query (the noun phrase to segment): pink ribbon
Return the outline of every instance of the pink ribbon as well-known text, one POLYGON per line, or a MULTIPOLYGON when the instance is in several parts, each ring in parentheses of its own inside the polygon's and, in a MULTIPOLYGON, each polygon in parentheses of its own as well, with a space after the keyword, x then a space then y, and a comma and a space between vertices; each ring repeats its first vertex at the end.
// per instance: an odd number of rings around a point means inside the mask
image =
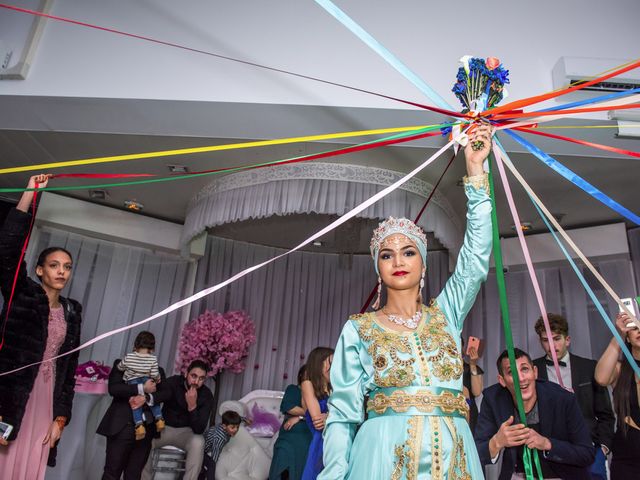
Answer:
POLYGON ((541 291, 522 229, 518 227, 521 225, 519 217, 504 168, 500 151, 493 142, 493 151, 496 159, 496 163, 505 192, 510 210, 518 236, 519 242, 523 252, 527 269, 533 285, 535 294, 542 316, 549 344, 549 347, 558 381, 559 385, 568 390, 564 384, 560 372, 557 356, 553 342, 553 334, 550 328, 546 308, 542 296, 541 291))

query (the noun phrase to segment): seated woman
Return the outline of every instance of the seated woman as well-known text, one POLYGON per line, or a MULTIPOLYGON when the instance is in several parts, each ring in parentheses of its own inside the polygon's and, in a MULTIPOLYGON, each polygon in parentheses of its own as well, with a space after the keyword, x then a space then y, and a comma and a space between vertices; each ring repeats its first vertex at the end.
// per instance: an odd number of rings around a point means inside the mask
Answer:
POLYGON ((269 480, 301 480, 311 440, 311 432, 304 420, 306 411, 302 406, 302 399, 300 387, 305 375, 305 365, 298 370, 297 385, 289 385, 286 389, 280 407, 281 412, 286 416, 278 434, 278 438, 274 446, 273 455, 269 475, 269 480))

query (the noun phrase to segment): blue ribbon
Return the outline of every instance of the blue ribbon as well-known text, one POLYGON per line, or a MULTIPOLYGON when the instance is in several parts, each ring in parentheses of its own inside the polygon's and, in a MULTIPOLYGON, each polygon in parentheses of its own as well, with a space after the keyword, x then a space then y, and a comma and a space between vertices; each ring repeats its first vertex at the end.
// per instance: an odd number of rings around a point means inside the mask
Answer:
POLYGON ((640 226, 640 217, 615 201, 591 184, 543 151, 520 136, 509 130, 503 130, 510 136, 528 150, 541 161, 578 187, 622 216, 640 226))
POLYGON ((361 40, 392 66, 408 80, 412 83, 433 102, 439 107, 450 110, 455 110, 447 102, 416 74, 405 65, 391 52, 368 33, 342 10, 329 0, 314 0, 339 21, 361 40))
MULTIPOLYGON (((631 353, 626 346, 615 325, 611 321, 597 297, 587 282, 584 276, 549 223, 546 217, 532 197, 529 196, 530 199, 544 223, 556 242, 563 254, 566 258, 601 316, 621 347, 623 353, 636 374, 640 377, 640 368, 635 361, 631 353)), ((504 154, 503 161, 511 163, 506 154, 505 150, 496 137, 494 137, 497 144, 504 154)))
POLYGON ((631 95, 633 94, 640 93, 640 88, 638 88, 620 92, 618 92, 600 96, 593 98, 553 107, 535 111, 540 112, 555 111, 578 107, 581 106, 596 103, 607 100, 610 100, 631 95))

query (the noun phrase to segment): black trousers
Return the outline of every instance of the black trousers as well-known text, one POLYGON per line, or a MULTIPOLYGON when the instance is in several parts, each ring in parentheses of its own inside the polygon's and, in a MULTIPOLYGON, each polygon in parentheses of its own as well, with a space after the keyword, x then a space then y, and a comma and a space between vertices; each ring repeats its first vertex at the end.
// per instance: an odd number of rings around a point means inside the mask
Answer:
POLYGON ((104 470, 102 480, 119 480, 124 472, 124 480, 140 480, 141 475, 150 453, 155 428, 147 428, 147 433, 144 439, 136 441, 133 424, 127 424, 119 433, 107 438, 106 455, 104 470))
POLYGON ((216 462, 214 462, 212 458, 209 454, 205 453, 203 459, 203 464, 202 469, 198 477, 198 480, 215 480, 215 474, 216 462))

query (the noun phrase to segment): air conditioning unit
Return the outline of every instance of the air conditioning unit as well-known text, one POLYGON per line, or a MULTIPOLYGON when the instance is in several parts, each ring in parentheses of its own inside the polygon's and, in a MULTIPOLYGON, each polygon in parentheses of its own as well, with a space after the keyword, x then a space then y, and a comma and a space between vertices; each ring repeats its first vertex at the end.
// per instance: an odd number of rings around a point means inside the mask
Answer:
MULTIPOLYGON (((565 88, 571 85, 592 79, 596 76, 600 76, 606 71, 630 62, 630 60, 580 57, 561 57, 552 69, 553 88, 558 89, 565 88)), ((620 75, 559 97, 558 101, 564 103, 568 100, 584 99, 607 94, 640 88, 640 68, 628 71, 620 75)))

